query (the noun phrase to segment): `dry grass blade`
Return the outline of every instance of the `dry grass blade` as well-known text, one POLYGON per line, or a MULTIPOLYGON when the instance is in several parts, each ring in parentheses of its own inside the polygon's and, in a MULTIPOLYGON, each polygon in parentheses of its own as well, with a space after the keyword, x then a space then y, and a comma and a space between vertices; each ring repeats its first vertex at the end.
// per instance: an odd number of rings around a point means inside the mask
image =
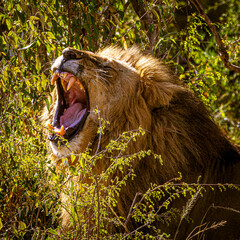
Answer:
POLYGON ((186 239, 187 240, 189 240, 193 238, 201 233, 205 232, 211 229, 215 229, 219 227, 222 227, 228 222, 224 220, 216 223, 215 221, 212 225, 208 227, 208 224, 206 223, 203 224, 194 228, 191 233, 190 233, 186 239), (201 228, 201 227, 205 226, 202 230, 198 230, 195 234, 194 231, 201 228))
POLYGON ((187 202, 185 207, 183 207, 183 211, 182 212, 180 221, 174 237, 175 240, 176 238, 178 233, 183 219, 188 215, 189 215, 190 212, 195 204, 202 189, 202 186, 187 202))

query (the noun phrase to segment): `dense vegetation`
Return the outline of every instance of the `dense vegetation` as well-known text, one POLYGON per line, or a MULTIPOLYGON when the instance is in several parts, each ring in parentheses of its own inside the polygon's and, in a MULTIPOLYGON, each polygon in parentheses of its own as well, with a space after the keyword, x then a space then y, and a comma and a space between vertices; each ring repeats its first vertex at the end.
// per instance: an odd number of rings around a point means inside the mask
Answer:
MULTIPOLYGON (((240 111, 240 77, 239 63, 240 55, 240 4, 239 0, 192 1, 176 1, 114 0, 104 1, 94 0, 76 1, 72 0, 64 1, 3 0, 0 4, 0 114, 0 239, 36 239, 53 238, 60 227, 59 220, 60 202, 58 196, 60 191, 64 190, 64 183, 69 177, 68 173, 60 173, 51 165, 47 155, 46 136, 43 135, 46 127, 41 125, 40 119, 42 107, 51 104, 50 92, 53 88, 49 81, 51 75, 50 68, 52 62, 61 52, 67 46, 93 51, 111 44, 116 44, 126 48, 134 44, 138 45, 145 51, 158 57, 176 73, 188 88, 192 89, 208 106, 216 120, 235 145, 240 145, 240 111)), ((80 236, 90 238, 90 233, 97 237, 108 236, 99 216, 105 219, 109 205, 114 206, 114 196, 118 193, 121 183, 111 189, 115 193, 107 198, 101 200, 101 212, 98 207, 100 200, 94 188, 85 189, 84 198, 79 202, 89 208, 94 205, 96 225, 94 230, 88 231, 88 224, 79 232, 73 232, 65 235, 65 239, 76 239, 80 236), (108 205, 109 200, 113 202, 108 205), (90 196, 94 196, 90 201, 90 196)), ((130 133, 119 138, 118 142, 96 156, 93 160, 87 152, 79 166, 85 171, 88 161, 96 161, 104 154, 135 138, 137 134, 144 134, 140 128, 139 133, 130 133)), ((144 215, 144 205, 135 212, 135 217, 147 222, 150 218, 144 215)), ((193 195, 198 193, 199 186, 183 186, 193 195)), ((69 172, 74 175, 79 175, 78 170, 72 167, 69 172)), ((149 152, 141 152, 137 157, 141 157, 149 152)), ((152 191, 147 194, 150 203, 152 191)), ((116 215, 112 221, 120 221, 116 215)), ((104 185, 97 186, 104 191, 104 185)), ((181 182, 180 178, 172 181, 181 182)), ((73 186, 69 191, 73 194, 73 186)), ((131 164, 131 157, 127 163, 131 164)), ((159 189, 158 194, 163 194, 159 189)), ((72 215, 77 215, 73 210, 72 215)))

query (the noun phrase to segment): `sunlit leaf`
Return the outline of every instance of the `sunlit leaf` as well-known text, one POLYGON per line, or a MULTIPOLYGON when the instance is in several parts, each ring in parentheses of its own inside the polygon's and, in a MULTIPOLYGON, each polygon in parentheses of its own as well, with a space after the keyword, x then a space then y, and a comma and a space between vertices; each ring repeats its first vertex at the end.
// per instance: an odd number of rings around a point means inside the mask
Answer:
POLYGON ((20 48, 17 50, 25 50, 31 48, 32 46, 35 42, 32 42, 32 43, 26 46, 26 47, 20 48))
POLYGON ((73 175, 78 176, 79 174, 75 167, 74 166, 70 166, 69 170, 73 175))
POLYGON ((48 231, 50 234, 58 235, 58 233, 55 229, 49 228, 48 231))
POLYGON ((2 229, 3 225, 1 218, 0 219, 0 231, 2 229))

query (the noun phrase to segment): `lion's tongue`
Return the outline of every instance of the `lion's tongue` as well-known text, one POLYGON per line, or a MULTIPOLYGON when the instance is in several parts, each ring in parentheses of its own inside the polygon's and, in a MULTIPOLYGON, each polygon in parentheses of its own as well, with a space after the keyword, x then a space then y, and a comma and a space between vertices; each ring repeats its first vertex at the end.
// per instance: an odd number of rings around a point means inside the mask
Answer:
POLYGON ((79 123, 86 112, 87 109, 86 109, 82 103, 75 103, 71 105, 60 118, 60 124, 62 127, 63 125, 65 129, 73 127, 79 123))

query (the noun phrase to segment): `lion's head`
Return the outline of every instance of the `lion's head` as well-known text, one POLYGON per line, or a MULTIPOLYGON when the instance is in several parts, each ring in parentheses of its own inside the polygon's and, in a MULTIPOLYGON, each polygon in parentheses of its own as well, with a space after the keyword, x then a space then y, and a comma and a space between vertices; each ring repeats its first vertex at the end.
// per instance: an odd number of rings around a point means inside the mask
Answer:
POLYGON ((132 130, 141 127, 147 131, 151 131, 152 118, 151 113, 157 109, 168 105, 171 100, 174 93, 183 88, 176 84, 176 80, 160 62, 153 58, 142 55, 136 47, 126 51, 115 47, 111 47, 95 54, 90 52, 67 48, 52 66, 53 76, 52 83, 56 82, 57 88, 54 93, 56 101, 52 111, 53 119, 51 125, 53 132, 49 137, 54 154, 59 157, 66 156, 72 151, 78 153, 85 150, 87 145, 94 142, 99 125, 99 117, 94 110, 99 110, 101 117, 110 122, 107 138, 114 138, 124 131, 132 130), (60 140, 59 135, 68 141, 68 146, 66 147, 63 140, 60 140))

